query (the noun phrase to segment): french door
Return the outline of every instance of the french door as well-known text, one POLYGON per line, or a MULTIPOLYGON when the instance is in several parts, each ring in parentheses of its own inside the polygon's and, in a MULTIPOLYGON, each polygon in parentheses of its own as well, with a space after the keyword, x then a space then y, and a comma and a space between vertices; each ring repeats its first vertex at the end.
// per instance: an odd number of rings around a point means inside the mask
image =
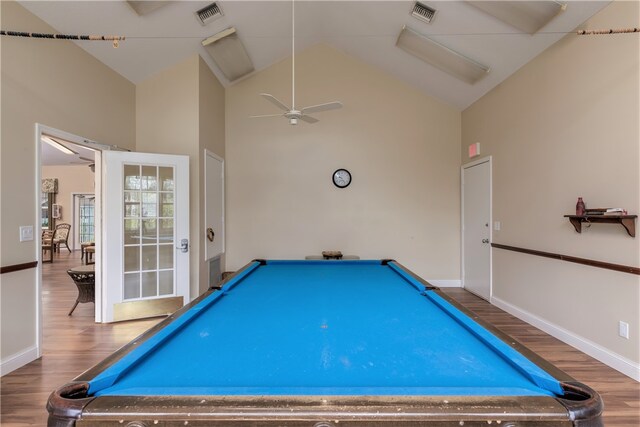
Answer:
POLYGON ((155 316, 171 313, 189 301, 189 160, 188 156, 112 151, 105 151, 102 158, 103 214, 102 301, 103 321, 108 322, 155 316))

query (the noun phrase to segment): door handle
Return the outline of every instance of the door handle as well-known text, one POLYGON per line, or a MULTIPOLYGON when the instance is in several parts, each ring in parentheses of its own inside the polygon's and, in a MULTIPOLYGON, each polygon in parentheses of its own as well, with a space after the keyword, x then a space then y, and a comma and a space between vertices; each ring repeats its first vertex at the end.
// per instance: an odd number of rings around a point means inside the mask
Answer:
POLYGON ((482 243, 489 243, 489 239, 482 239, 482 243))
POLYGON ((215 237, 215 233, 211 227, 207 228, 207 239, 211 242, 213 242, 215 237))
POLYGON ((180 249, 182 253, 187 253, 189 249, 188 239, 182 239, 180 242, 180 246, 176 247, 176 249, 180 249))

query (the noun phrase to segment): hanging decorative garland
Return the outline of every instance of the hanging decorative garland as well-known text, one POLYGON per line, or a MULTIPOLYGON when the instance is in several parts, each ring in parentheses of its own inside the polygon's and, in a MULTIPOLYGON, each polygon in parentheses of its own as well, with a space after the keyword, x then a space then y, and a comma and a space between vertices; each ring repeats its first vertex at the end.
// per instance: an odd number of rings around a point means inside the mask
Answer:
POLYGON ((640 32, 640 28, 635 27, 633 28, 618 29, 598 30, 583 30, 577 31, 577 35, 597 35, 612 34, 631 33, 635 33, 640 32))
POLYGON ((125 40, 125 36, 108 36, 86 35, 49 34, 41 33, 21 32, 0 30, 0 35, 5 36, 36 38, 54 39, 71 40, 105 41, 113 41, 113 47, 116 48, 119 46, 119 41, 125 40))
MULTIPOLYGON (((102 41, 112 41, 114 49, 119 47, 119 41, 124 41, 127 37, 110 35, 103 36, 95 35, 79 35, 57 34, 37 33, 0 30, 0 35, 5 36, 52 39, 67 40, 102 41)), ((632 28, 597 30, 579 30, 574 33, 578 35, 603 35, 629 33, 640 33, 640 28, 634 27, 632 28)), ((556 34, 561 33, 568 34, 572 32, 551 32, 549 33, 541 32, 537 34, 556 34)), ((149 39, 160 38, 164 39, 173 37, 132 37, 135 38, 145 38, 149 39)), ((506 35, 517 35, 522 33, 503 33, 506 35)), ((469 34, 446 34, 447 36, 458 35, 471 35, 469 34)), ((485 34, 488 35, 496 35, 500 33, 485 34)), ((482 34, 473 34, 477 36, 482 34)))

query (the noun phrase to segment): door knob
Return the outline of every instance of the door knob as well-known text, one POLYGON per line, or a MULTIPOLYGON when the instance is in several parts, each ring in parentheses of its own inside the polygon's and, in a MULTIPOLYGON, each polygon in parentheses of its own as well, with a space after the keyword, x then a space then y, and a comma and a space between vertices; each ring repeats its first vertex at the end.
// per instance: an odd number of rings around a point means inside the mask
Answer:
POLYGON ((489 243, 489 239, 482 239, 482 243, 489 243))
POLYGON ((207 239, 211 242, 213 242, 215 237, 215 233, 211 227, 207 228, 207 239))

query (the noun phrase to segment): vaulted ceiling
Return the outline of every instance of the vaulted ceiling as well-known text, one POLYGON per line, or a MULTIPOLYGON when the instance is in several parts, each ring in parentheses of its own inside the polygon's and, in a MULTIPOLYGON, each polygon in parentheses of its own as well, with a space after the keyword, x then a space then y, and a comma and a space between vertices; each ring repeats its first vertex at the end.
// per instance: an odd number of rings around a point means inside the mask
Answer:
MULTIPOLYGON (((415 2, 403 1, 296 1, 296 51, 323 42, 390 73, 420 90, 462 110, 479 98, 567 33, 573 30, 606 5, 609 1, 567 1, 565 9, 534 35, 524 33, 464 1, 421 1, 437 10, 435 17, 429 25, 409 15, 415 2), (490 73, 474 84, 466 83, 416 58, 394 45, 404 25, 467 57, 490 67, 490 73)), ((231 85, 201 45, 202 40, 229 27, 235 27, 257 72, 291 55, 291 1, 240 1, 218 0, 224 16, 203 27, 193 14, 212 1, 172 1, 143 15, 138 15, 127 2, 123 1, 21 1, 22 5, 60 32, 70 34, 114 34, 128 37, 116 50, 107 42, 76 42, 82 48, 131 81, 137 83, 196 52, 200 54, 223 85, 231 85)), ((6 30, 31 31, 27 28, 6 28, 6 30)))

